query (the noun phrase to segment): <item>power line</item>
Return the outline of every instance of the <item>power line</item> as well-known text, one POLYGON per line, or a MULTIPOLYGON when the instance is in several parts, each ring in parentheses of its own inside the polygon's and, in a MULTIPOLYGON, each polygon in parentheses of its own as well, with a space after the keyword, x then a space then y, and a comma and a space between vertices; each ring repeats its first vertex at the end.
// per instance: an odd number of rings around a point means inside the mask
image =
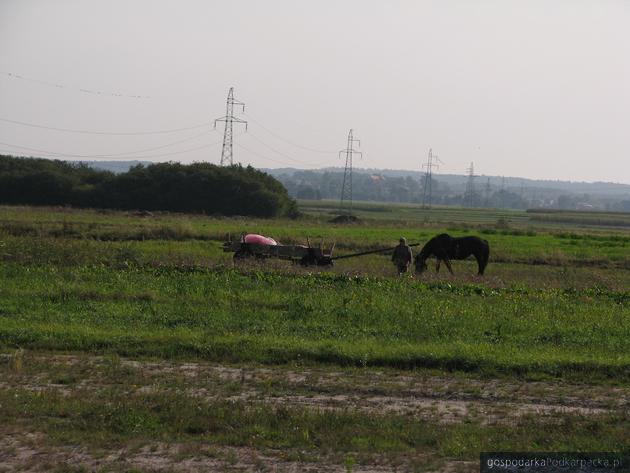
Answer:
POLYGON ((39 153, 43 153, 50 156, 59 157, 84 158, 93 158, 98 157, 116 159, 132 159, 134 160, 148 158, 153 158, 176 155, 194 151, 210 147, 220 143, 220 140, 212 143, 189 149, 176 151, 168 153, 150 155, 132 156, 93 155, 86 155, 56 152, 42 149, 28 147, 1 142, 0 145, 8 146, 12 148, 24 149, 31 151, 35 151, 39 153))
POLYGON ((98 156, 99 157, 113 157, 125 155, 126 156, 133 154, 146 152, 153 151, 169 147, 178 144, 190 141, 205 135, 208 136, 208 131, 204 131, 204 132, 197 134, 187 138, 169 143, 156 147, 143 149, 130 152, 122 153, 111 154, 98 156))
POLYGON ((128 132, 119 132, 97 131, 62 128, 47 126, 3 118, 0 118, 0 121, 31 127, 51 130, 63 132, 67 132, 84 134, 105 135, 140 135, 163 134, 173 133, 177 132, 190 130, 208 126, 208 123, 199 124, 187 127, 166 130, 150 131, 128 132))
MULTIPOLYGON (((119 153, 105 154, 81 155, 76 155, 75 157, 107 158, 121 156, 128 156, 133 154, 146 152, 166 148, 178 144, 192 140, 208 134, 206 130, 205 132, 180 140, 155 147, 119 153)), ((31 148, 18 145, 13 145, 5 144, 14 147, 28 149, 35 151, 43 151, 35 148, 31 148)), ((63 156, 69 154, 65 153, 55 153, 51 152, 48 154, 58 154, 63 156)))
POLYGON ((335 151, 331 151, 321 150, 304 146, 296 143, 281 136, 271 130, 267 128, 258 121, 252 117, 249 113, 244 114, 248 116, 249 120, 255 123, 268 133, 280 140, 288 144, 301 149, 317 153, 328 154, 335 154, 335 151))
POLYGON ((277 163, 286 165, 291 166, 292 164, 285 161, 283 161, 271 158, 265 155, 259 153, 248 148, 240 143, 236 142, 235 144, 240 148, 250 153, 263 159, 277 163))
MULTIPOLYGON (((178 144, 185 142, 191 141, 209 133, 206 131, 204 132, 182 140, 180 140, 155 147, 119 153, 108 154, 78 155, 74 157, 106 158, 113 158, 117 157, 122 156, 128 157, 129 155, 162 149, 178 144)), ((58 154, 61 156, 66 156, 66 153, 52 153, 52 152, 48 154, 58 154)), ((22 147, 22 148, 36 151, 38 150, 34 148, 22 147)), ((19 147, 21 146, 15 145, 11 145, 15 147, 19 147)))
POLYGON ((299 164, 307 164, 291 157, 279 151, 271 146, 267 144, 263 141, 250 132, 248 132, 248 136, 252 138, 257 141, 264 146, 275 153, 288 159, 299 164))
POLYGON ((270 150, 277 154, 297 163, 312 166, 319 166, 323 165, 330 164, 330 162, 324 162, 312 163, 296 159, 286 154, 279 151, 273 147, 269 145, 259 138, 252 133, 248 131, 247 135, 257 141, 270 150))
POLYGON ((90 89, 82 87, 72 87, 57 83, 33 78, 29 78, 12 72, 0 72, 0 74, 5 75, 11 78, 27 81, 59 89, 64 89, 76 91, 87 94, 102 96, 107 96, 138 99, 147 99, 151 98, 150 96, 138 95, 131 95, 90 89))
POLYGON ((232 86, 228 92, 226 108, 226 116, 216 119, 214 123, 216 129, 216 122, 225 122, 222 151, 220 165, 222 166, 228 163, 231 165, 233 164, 233 122, 245 124, 247 131, 247 121, 234 117, 234 105, 242 105, 244 113, 245 108, 245 104, 234 99, 234 89, 232 86))

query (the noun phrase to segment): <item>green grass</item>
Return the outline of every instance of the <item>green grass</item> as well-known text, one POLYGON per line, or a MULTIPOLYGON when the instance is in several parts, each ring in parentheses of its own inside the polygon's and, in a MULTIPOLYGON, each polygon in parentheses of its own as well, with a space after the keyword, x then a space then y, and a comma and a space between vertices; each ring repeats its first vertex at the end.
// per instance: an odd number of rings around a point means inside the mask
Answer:
MULTIPOLYGON (((474 226, 486 224, 507 223, 521 227, 535 224, 539 226, 543 224, 550 227, 557 228, 579 225, 594 228, 618 228, 630 227, 630 213, 594 211, 577 211, 550 209, 533 209, 527 210, 470 208, 435 205, 430 209, 422 208, 422 204, 402 203, 383 203, 377 202, 355 201, 353 205, 353 213, 360 218, 375 219, 387 221, 391 224, 396 221, 405 223, 414 222, 422 222, 426 224, 442 224, 456 223, 468 226, 474 226)), ((335 200, 299 200, 300 210, 311 216, 316 216, 322 218, 330 218, 339 214, 339 202, 335 200)))
MULTIPOLYGON (((515 416, 507 423, 494 423, 473 415, 452 424, 439 423, 439 415, 426 418, 349 409, 325 410, 222 399, 233 391, 238 396, 242 387, 236 380, 225 385, 215 398, 198 398, 185 391, 191 383, 173 373, 172 389, 145 379, 146 374, 121 370, 120 357, 148 357, 158 365, 166 360, 209 360, 214 362, 288 367, 309 365, 328 372, 400 370, 400 378, 430 373, 466 384, 466 379, 502 379, 507 385, 540 379, 570 395, 572 389, 627 390, 630 382, 630 233, 622 227, 607 227, 594 219, 627 217, 555 213, 550 217, 578 219, 580 223, 536 222, 541 213, 437 208, 426 212, 411 205, 357 204, 364 222, 357 225, 332 225, 326 222, 333 210, 322 202, 302 206, 308 215, 299 220, 260 220, 167 214, 141 219, 125 212, 0 207, 0 351, 13 353, 6 368, 8 384, 0 384, 0 432, 43 432, 52 447, 76 445, 109 449, 133 442, 154 445, 158 441, 207 444, 287 451, 287 455, 334 456, 336 464, 381 461, 384 455, 394 464, 415 455, 440 465, 445 459, 475 460, 479 450, 533 450, 624 451, 629 436, 627 415, 622 408, 595 415, 515 416), (402 234, 411 242, 424 242, 437 233, 476 234, 490 241, 491 257, 486 277, 477 279, 473 261, 454 262, 455 276, 430 271, 417 278, 397 278, 387 254, 338 261, 334 268, 302 268, 283 261, 268 260, 234 265, 230 254, 221 251, 225 237, 245 231, 266 234, 286 243, 337 241, 336 254, 393 246, 402 234), (20 349, 41 356, 67 351, 79 356, 106 355, 101 377, 87 361, 77 372, 43 368, 31 377, 45 389, 30 389, 31 358, 20 349), (94 390, 81 383, 88 379, 109 380, 94 390), (51 389, 39 378, 47 371, 57 388, 51 389), (136 389, 139 375, 155 392, 136 389)), ((317 396, 317 382, 309 389, 281 382, 268 386, 268 390, 317 396)), ((380 393, 372 383, 363 390, 365 396, 380 393)), ((517 401, 522 392, 514 390, 510 402, 517 401)), ((484 403, 477 385, 478 406, 484 403)), ((343 393, 341 384, 332 391, 343 393)))
MULTIPOLYGON (((88 238, 65 238, 4 235, 0 234, 0 260, 13 261, 28 264, 40 264, 50 262, 61 265, 80 264, 108 261, 113 253, 120 251, 147 253, 145 261, 149 262, 178 255, 180 259, 194 262, 206 257, 222 264, 231 260, 221 251, 221 238, 205 240, 191 239, 183 241, 160 239, 110 241, 88 238)), ((630 269, 630 240, 620 237, 604 238, 596 235, 569 237, 565 234, 517 235, 482 231, 477 233, 489 241, 491 249, 491 262, 532 264, 615 267, 630 269)), ((375 229, 367 230, 331 229, 324 245, 328 248, 333 241, 337 241, 335 254, 340 255, 370 249, 393 247, 401 233, 408 236, 409 243, 424 243, 435 235, 436 231, 402 231, 387 229, 375 229)), ((260 233, 271 235, 287 243, 299 243, 298 230, 292 231, 291 235, 280 239, 277 235, 288 231, 279 226, 260 233)), ((319 242, 320 236, 324 238, 322 229, 311 229, 312 242, 319 242)), ((472 232, 450 231, 455 236, 467 234, 472 232)), ((366 258, 351 260, 361 262, 366 258)))
MULTIPOLYGON (((41 263, 57 256, 55 263, 61 264, 75 261, 83 255, 91 263, 94 259, 91 253, 102 254, 109 247, 121 242, 133 243, 152 242, 164 251, 186 253, 190 256, 211 256, 220 260, 220 244, 229 237, 236 238, 243 232, 260 233, 271 236, 286 244, 305 244, 307 236, 317 245, 323 238, 327 247, 335 241, 338 254, 395 245, 401 235, 405 235, 410 243, 424 243, 438 233, 446 231, 456 236, 474 233, 479 234, 490 242, 492 261, 533 264, 608 266, 630 269, 630 233, 619 231, 613 232, 594 229, 587 230, 569 227, 562 230, 497 224, 497 212, 486 210, 475 211, 490 219, 490 223, 471 225, 464 222, 438 223, 426 223, 420 219, 393 222, 389 221, 369 220, 359 225, 332 225, 321 219, 279 220, 227 219, 167 214, 146 219, 123 213, 101 214, 91 211, 45 211, 39 209, 0 207, 0 259, 41 263), (71 248, 73 240, 79 242, 78 252, 71 248)), ((466 209, 434 210, 430 212, 457 213, 466 216, 466 209)))
POLYGON ((627 293, 602 290, 558 290, 490 289, 480 285, 456 286, 446 283, 427 284, 405 280, 388 280, 327 274, 297 276, 258 271, 244 274, 234 270, 116 269, 101 266, 58 269, 54 267, 26 268, 14 264, 0 267, 0 340, 4 346, 62 350, 111 351, 126 355, 193 356, 216 360, 246 360, 277 364, 300 358, 317 362, 357 365, 405 367, 437 367, 446 369, 521 374, 526 373, 562 376, 586 375, 630 381, 630 297, 627 293))
MULTIPOLYGON (((295 221, 224 219, 169 214, 146 220, 126 214, 3 208, 4 216, 0 223, 0 343, 7 347, 22 346, 47 349, 105 351, 139 355, 184 356, 280 363, 300 357, 318 362, 358 365, 419 366, 501 373, 535 373, 559 377, 592 372, 600 378, 630 379, 628 289, 630 278, 626 269, 630 263, 627 247, 630 234, 571 231, 562 232, 487 226, 478 230, 491 244, 491 262, 485 282, 471 278, 474 263, 456 263, 457 277, 441 281, 431 273, 417 281, 389 279, 393 271, 387 257, 377 255, 340 261, 331 273, 309 272, 274 260, 232 270, 231 255, 221 252, 222 235, 250 229, 290 242, 307 235, 338 240, 339 253, 392 245, 402 230, 387 224, 324 227, 320 220, 295 221)), ((420 225, 405 233, 411 241, 425 241, 441 229, 420 225)), ((461 235, 464 230, 448 230, 461 235)))

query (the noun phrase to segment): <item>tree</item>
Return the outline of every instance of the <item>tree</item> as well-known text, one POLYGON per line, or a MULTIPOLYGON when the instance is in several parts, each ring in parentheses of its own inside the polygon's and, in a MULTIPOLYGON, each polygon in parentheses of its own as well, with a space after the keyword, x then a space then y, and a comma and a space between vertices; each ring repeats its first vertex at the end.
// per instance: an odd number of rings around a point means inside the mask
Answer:
POLYGON ((79 207, 91 207, 127 209, 161 210, 183 212, 194 212, 227 215, 246 215, 269 217, 297 214, 296 205, 280 182, 268 175, 249 166, 244 168, 240 166, 221 167, 206 163, 198 163, 187 165, 176 163, 160 163, 147 166, 139 165, 131 168, 128 172, 115 175, 105 171, 98 171, 83 165, 74 165, 63 162, 40 159, 0 156, 0 202, 12 204, 53 205, 70 204, 79 207))

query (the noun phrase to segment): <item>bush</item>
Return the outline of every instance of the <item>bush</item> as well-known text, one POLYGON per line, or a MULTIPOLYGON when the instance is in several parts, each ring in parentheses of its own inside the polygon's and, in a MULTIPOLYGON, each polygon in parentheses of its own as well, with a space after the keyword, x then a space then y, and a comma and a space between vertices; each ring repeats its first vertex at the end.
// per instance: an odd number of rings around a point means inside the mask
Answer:
POLYGON ((158 210, 226 215, 243 215, 263 217, 292 216, 297 214, 296 205, 280 182, 267 174, 253 168, 239 166, 221 167, 206 163, 198 163, 187 165, 176 163, 160 163, 147 166, 139 165, 122 174, 115 174, 90 168, 86 165, 41 159, 0 156, 0 202, 7 204, 44 205, 67 205, 98 208, 158 210))

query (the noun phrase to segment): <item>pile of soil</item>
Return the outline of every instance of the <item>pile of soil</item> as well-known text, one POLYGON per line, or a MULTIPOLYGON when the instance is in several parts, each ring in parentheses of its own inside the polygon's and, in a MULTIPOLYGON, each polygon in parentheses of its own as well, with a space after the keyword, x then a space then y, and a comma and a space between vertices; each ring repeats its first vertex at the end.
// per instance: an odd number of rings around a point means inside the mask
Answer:
POLYGON ((359 223, 360 219, 357 217, 353 215, 340 215, 328 221, 331 223, 340 224, 355 223, 359 223))

